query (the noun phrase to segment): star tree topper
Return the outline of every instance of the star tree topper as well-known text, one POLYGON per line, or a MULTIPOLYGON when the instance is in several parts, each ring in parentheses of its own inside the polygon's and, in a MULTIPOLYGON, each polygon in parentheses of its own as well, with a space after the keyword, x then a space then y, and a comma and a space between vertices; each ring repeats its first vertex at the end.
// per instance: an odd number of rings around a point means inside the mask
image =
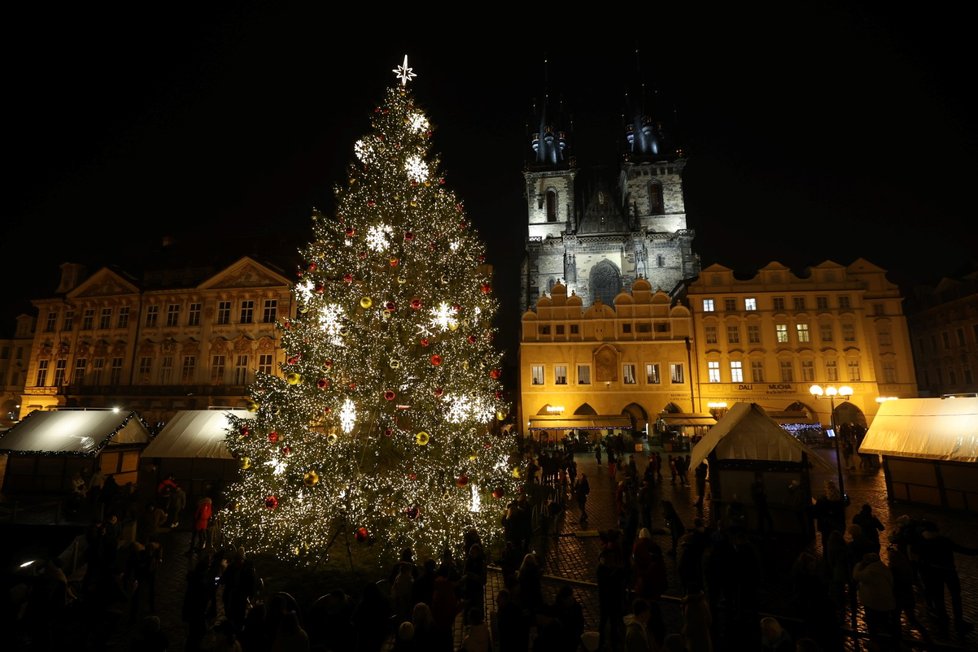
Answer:
POLYGON ((394 69, 395 76, 401 80, 402 86, 406 86, 407 83, 417 76, 408 65, 408 55, 405 53, 403 64, 394 69))

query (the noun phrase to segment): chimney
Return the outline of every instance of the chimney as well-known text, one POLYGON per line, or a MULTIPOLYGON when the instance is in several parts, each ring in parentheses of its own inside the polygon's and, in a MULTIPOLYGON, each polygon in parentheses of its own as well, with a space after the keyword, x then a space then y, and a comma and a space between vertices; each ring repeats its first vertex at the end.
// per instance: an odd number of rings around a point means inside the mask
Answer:
POLYGON ((85 266, 77 263, 64 263, 60 266, 61 272, 61 279, 58 287, 55 292, 58 294, 66 294, 78 286, 85 274, 85 266))

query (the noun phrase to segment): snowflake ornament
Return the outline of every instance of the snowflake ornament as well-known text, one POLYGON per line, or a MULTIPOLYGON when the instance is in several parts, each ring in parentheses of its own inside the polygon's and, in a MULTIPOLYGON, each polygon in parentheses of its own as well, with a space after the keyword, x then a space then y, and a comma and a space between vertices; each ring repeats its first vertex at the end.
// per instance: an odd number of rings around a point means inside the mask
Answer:
POLYGON ((388 248, 390 243, 389 239, 393 232, 392 226, 384 224, 369 227, 366 239, 367 246, 372 250, 378 252, 384 251, 388 248))
POLYGON ((408 120, 408 126, 411 131, 415 133, 425 132, 429 130, 430 124, 425 115, 419 112, 416 112, 409 115, 408 120))
POLYGON ((407 158, 405 162, 405 171, 410 179, 417 182, 423 182, 428 179, 429 174, 429 170, 428 166, 419 155, 414 155, 407 158))

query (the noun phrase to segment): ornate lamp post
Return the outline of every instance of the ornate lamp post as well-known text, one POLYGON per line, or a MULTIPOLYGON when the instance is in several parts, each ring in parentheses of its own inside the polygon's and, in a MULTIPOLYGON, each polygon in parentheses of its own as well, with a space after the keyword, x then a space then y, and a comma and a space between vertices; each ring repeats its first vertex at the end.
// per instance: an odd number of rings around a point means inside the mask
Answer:
POLYGON ((837 396, 840 397, 840 403, 849 399, 853 393, 853 389, 848 386, 834 387, 836 386, 829 386, 823 387, 819 385, 812 385, 809 392, 816 398, 828 398, 830 401, 830 423, 834 437, 836 457, 839 489, 844 500, 848 501, 845 491, 843 476, 841 455, 839 441, 839 433, 836 425, 834 401, 837 396))

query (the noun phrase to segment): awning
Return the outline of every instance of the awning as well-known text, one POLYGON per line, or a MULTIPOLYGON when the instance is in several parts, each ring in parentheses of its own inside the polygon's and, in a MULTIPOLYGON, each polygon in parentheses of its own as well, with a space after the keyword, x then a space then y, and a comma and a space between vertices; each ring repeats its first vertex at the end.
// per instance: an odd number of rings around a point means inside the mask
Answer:
POLYGON ((62 454, 83 456, 96 454, 106 445, 144 444, 149 441, 149 432, 135 412, 122 412, 109 409, 64 409, 52 411, 35 410, 0 436, 0 453, 24 455, 47 455, 62 454))
POLYGON ((819 421, 813 418, 807 413, 803 411, 767 411, 768 416, 780 424, 802 424, 819 425, 819 421))
POLYGON ((246 410, 226 409, 213 410, 184 410, 177 412, 144 450, 142 454, 143 458, 184 458, 233 459, 227 449, 225 441, 230 425, 229 415, 245 419, 253 419, 255 414, 246 410))
POLYGON ((660 415, 657 420, 667 426, 712 426, 717 423, 716 419, 711 415, 707 414, 687 413, 672 413, 660 415))
POLYGON ((622 428, 629 429, 633 427, 633 423, 630 417, 626 415, 583 415, 555 416, 539 415, 530 418, 529 430, 560 430, 581 429, 585 430, 622 428))
POLYGON ((951 398, 924 398, 902 399, 883 402, 861 444, 859 452, 893 456, 964 462, 978 462, 978 397, 955 397, 951 398))

